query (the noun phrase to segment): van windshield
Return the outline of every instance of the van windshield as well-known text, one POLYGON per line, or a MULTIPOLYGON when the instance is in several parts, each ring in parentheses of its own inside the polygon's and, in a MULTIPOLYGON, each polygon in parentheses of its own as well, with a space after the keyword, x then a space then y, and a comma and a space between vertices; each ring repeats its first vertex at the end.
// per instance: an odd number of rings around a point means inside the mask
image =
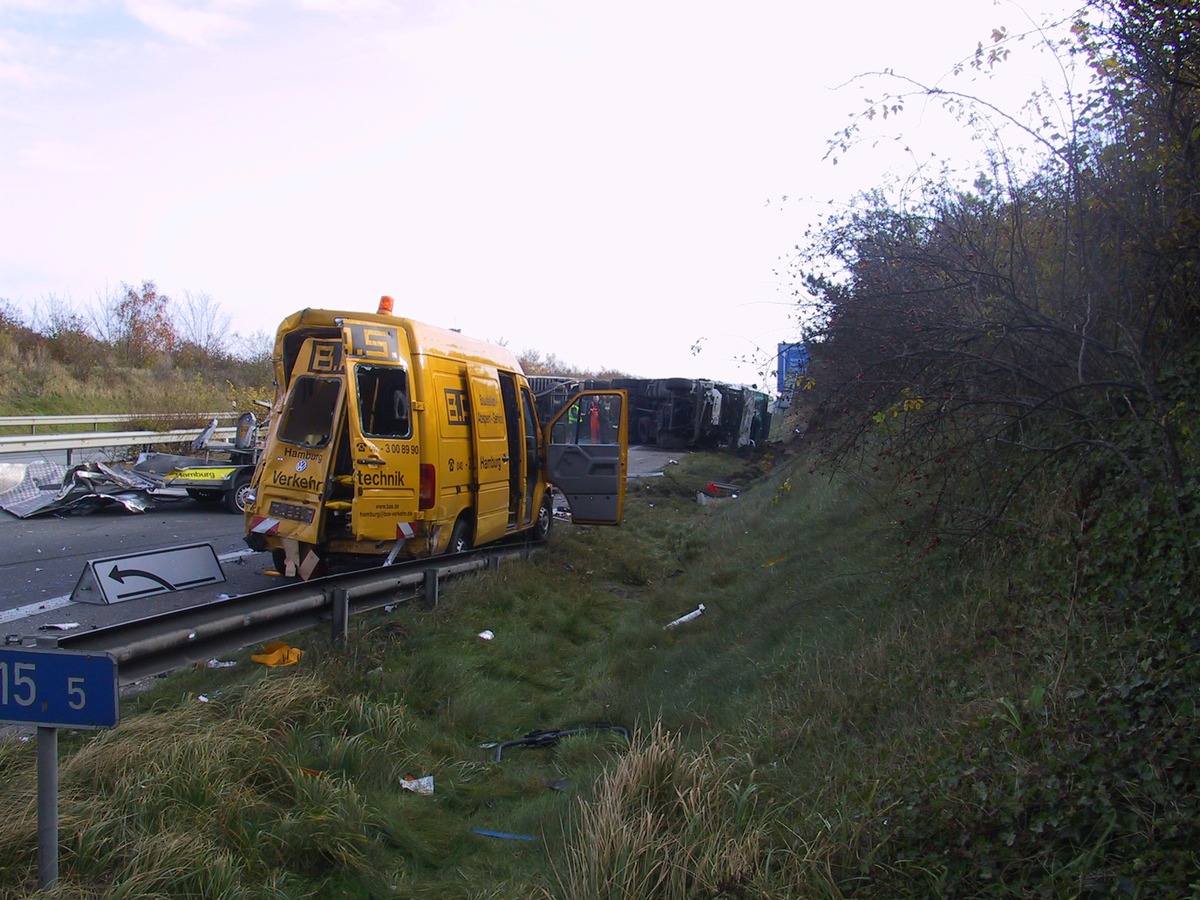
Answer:
POLYGON ((279 430, 279 438, 286 442, 309 448, 325 447, 331 439, 336 419, 336 413, 341 397, 341 380, 334 378, 321 378, 309 376, 299 376, 293 383, 287 399, 287 404, 279 430))
POLYGON ((359 405, 360 420, 363 433, 368 436, 406 438, 412 435, 409 395, 406 370, 395 366, 379 366, 359 364, 355 368, 359 405))

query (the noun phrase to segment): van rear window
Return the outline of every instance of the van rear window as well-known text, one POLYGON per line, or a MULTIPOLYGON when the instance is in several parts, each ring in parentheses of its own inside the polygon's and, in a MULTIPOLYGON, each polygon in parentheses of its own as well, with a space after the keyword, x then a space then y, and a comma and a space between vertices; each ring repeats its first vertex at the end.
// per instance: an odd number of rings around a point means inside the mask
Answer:
POLYGON ((395 366, 379 366, 359 364, 355 368, 361 426, 364 434, 368 436, 406 438, 412 435, 411 412, 406 370, 395 366))
POLYGON ((280 440, 309 448, 321 448, 328 444, 332 436, 341 395, 341 379, 300 376, 294 380, 288 397, 279 431, 280 440))

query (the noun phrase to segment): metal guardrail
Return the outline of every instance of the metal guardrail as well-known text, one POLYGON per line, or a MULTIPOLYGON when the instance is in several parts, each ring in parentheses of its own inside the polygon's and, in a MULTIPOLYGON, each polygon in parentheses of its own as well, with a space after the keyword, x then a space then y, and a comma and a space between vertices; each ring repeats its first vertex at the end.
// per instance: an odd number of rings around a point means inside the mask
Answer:
POLYGON ((332 624, 334 640, 347 635, 350 614, 423 598, 427 606, 436 606, 439 582, 451 576, 498 565, 502 558, 528 555, 531 544, 516 546, 495 546, 476 551, 318 579, 247 594, 49 640, 39 637, 39 642, 56 643, 57 648, 74 651, 110 653, 117 662, 119 683, 123 685, 205 661, 222 652, 229 652, 327 622, 332 624))
MULTIPOLYGON (((111 431, 101 430, 101 426, 109 426, 134 422, 184 420, 235 420, 241 413, 234 411, 207 413, 118 414, 28 416, 0 416, 0 429, 29 429, 28 434, 0 434, 0 454, 37 453, 66 451, 69 466, 73 451, 130 447, 148 447, 159 444, 186 444, 194 440, 204 427, 156 431, 147 429, 111 431), (38 429, 59 428, 65 426, 89 426, 92 431, 38 433, 38 429)), ((223 441, 232 441, 236 435, 236 425, 217 428, 212 438, 223 441)))
MULTIPOLYGON (((0 435, 0 453, 23 453, 62 450, 70 451, 74 450, 189 443, 197 438, 202 429, 192 428, 163 431, 128 431, 90 432, 67 434, 0 435)), ((229 441, 236 437, 236 427, 230 426, 214 430, 214 438, 229 441)))
POLYGON ((66 425, 79 426, 92 425, 92 431, 98 431, 100 425, 108 425, 138 421, 168 421, 190 419, 202 419, 206 422, 212 419, 236 419, 240 413, 236 410, 220 413, 175 413, 129 414, 65 415, 0 416, 0 428, 28 428, 30 434, 36 434, 39 427, 57 427, 66 425))

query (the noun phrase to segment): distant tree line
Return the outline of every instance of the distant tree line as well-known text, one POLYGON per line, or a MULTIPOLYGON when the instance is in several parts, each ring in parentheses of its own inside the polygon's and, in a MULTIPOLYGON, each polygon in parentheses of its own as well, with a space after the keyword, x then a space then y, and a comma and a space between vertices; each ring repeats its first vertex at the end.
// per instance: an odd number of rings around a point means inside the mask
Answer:
POLYGON ((154 281, 145 281, 136 286, 122 283, 119 289, 97 299, 96 303, 81 307, 52 296, 37 302, 27 314, 8 301, 0 298, 0 334, 13 344, 17 352, 28 358, 42 355, 63 365, 78 379, 85 381, 112 369, 151 370, 193 375, 217 384, 227 381, 241 385, 265 386, 270 384, 269 360, 274 340, 263 331, 245 337, 230 330, 231 318, 210 295, 186 293, 180 301, 161 293, 154 281))

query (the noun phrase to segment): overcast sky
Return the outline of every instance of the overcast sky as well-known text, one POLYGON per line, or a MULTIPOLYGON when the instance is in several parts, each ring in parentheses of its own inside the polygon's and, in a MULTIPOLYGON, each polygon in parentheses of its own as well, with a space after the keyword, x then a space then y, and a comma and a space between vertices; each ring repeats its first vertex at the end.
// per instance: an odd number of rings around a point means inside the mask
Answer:
MULTIPOLYGON (((768 384, 776 343, 799 337, 790 287, 775 274, 817 214, 929 155, 974 152, 933 110, 912 109, 878 128, 901 131, 912 156, 865 144, 837 167, 823 159, 828 139, 882 89, 877 82, 847 84, 856 74, 887 69, 969 91, 981 85, 947 74, 999 25, 1018 33, 1074 7, 1058 0, 949 0, 820 2, 809 0, 209 0, 0 0, 0 297, 26 310, 53 297, 82 309, 127 284, 152 280, 171 297, 207 293, 229 314, 237 333, 273 332, 282 317, 305 306, 374 311, 381 293, 395 296, 397 313, 556 357, 579 368, 616 368, 641 377, 695 377, 768 384)), ((1026 41, 999 74, 1012 98, 1024 96, 1049 68, 1026 41)))

